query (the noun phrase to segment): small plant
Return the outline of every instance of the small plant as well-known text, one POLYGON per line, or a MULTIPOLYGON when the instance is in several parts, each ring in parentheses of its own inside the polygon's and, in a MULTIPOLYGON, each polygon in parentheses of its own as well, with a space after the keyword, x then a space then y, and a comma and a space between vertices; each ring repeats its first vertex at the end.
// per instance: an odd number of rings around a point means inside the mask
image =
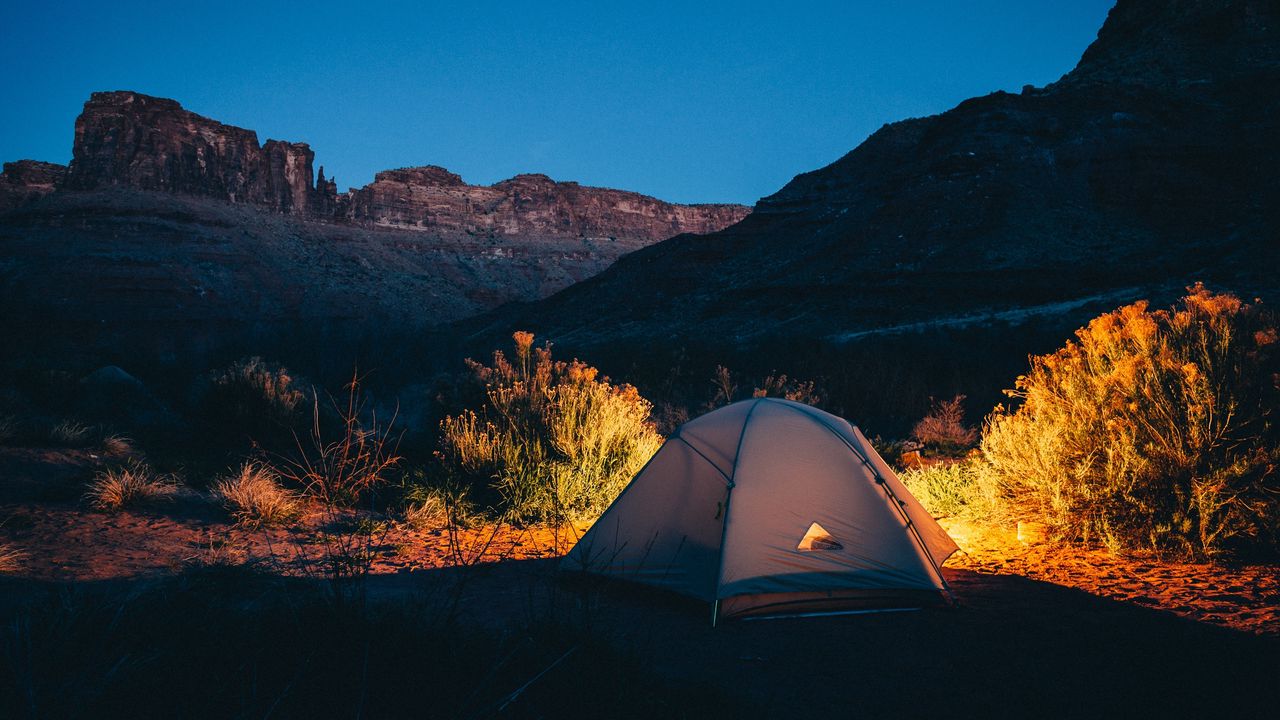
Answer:
POLYGON ((803 381, 791 379, 785 374, 767 375, 753 391, 753 397, 775 397, 811 405, 818 405, 822 400, 815 381, 803 381))
POLYGON ((135 451, 133 440, 127 437, 116 434, 110 434, 103 437, 99 443, 99 448, 102 454, 114 458, 122 458, 132 455, 135 451))
POLYGON ((370 409, 360 389, 360 378, 355 372, 347 385, 345 402, 331 397, 330 401, 342 427, 331 440, 322 427, 319 395, 313 395, 312 428, 306 441, 295 436, 296 452, 290 456, 282 456, 276 471, 303 489, 304 494, 317 498, 328 506, 350 506, 356 503, 363 493, 385 483, 387 474, 403 460, 397 453, 399 436, 393 436, 395 416, 384 426, 379 423, 376 411, 370 409))
POLYGON ((515 333, 515 356, 509 360, 500 350, 494 353, 492 366, 469 362, 474 378, 486 388, 481 406, 445 418, 441 424, 439 466, 449 483, 494 495, 493 511, 515 522, 557 522, 591 517, 600 514, 662 443, 649 421, 651 406, 631 385, 615 385, 580 361, 553 361, 549 345, 534 349, 532 333, 515 333))
POLYGON ((710 381, 713 389, 713 395, 706 405, 707 409, 713 409, 733 403, 737 394, 738 387, 733 378, 731 371, 726 367, 717 364, 710 381))
POLYGON ((209 377, 200 398, 200 409, 205 421, 214 432, 227 435, 248 436, 256 442, 279 448, 286 445, 294 429, 303 420, 306 395, 297 379, 284 367, 267 362, 255 356, 234 363, 209 377))
POLYGON ((238 524, 249 527, 268 525, 287 524, 299 516, 301 507, 296 495, 280 486, 274 472, 268 467, 259 463, 247 462, 230 475, 217 481, 212 488, 213 495, 222 503, 238 524))
POLYGON ((964 424, 964 395, 957 395, 950 400, 938 401, 931 399, 931 411, 916 424, 912 432, 912 438, 930 449, 949 455, 956 455, 973 447, 978 438, 977 430, 964 424))
POLYGON ((402 513, 403 520, 408 526, 419 530, 443 527, 449 520, 449 509, 443 496, 439 494, 427 494, 420 500, 409 499, 402 513))
POLYGON ((148 502, 171 500, 177 490, 177 482, 172 476, 156 474, 146 463, 132 462, 124 466, 113 468, 100 472, 90 484, 85 497, 93 507, 100 510, 113 511, 148 502))
POLYGON ((72 420, 65 420, 51 427, 49 434, 49 440, 53 443, 60 446, 77 448, 87 446, 92 440, 94 433, 94 428, 72 420))

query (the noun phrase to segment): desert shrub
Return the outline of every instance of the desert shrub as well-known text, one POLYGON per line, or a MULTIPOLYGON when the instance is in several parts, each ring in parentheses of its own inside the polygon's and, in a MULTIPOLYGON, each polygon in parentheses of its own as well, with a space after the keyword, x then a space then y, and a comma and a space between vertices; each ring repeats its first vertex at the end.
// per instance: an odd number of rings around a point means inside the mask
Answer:
POLYGON ((95 433, 95 428, 73 420, 64 420, 50 427, 49 436, 50 442, 60 446, 77 448, 89 445, 93 440, 95 433))
POLYGON ((301 507, 296 494, 282 487, 275 473, 267 465, 247 461, 227 476, 216 481, 211 489, 213 496, 222 503, 238 524, 251 527, 276 524, 285 524, 299 517, 301 507))
POLYGON ((1030 371, 1015 382, 1016 410, 997 409, 987 420, 981 443, 982 453, 1009 499, 1026 501, 1065 538, 1103 541, 1115 549, 1146 547, 1210 555, 1230 546, 1249 545, 1275 548, 1280 509, 1280 481, 1276 475, 1278 431, 1274 415, 1280 395, 1275 315, 1228 294, 1214 294, 1197 284, 1177 307, 1152 312, 1143 301, 1097 317, 1056 353, 1032 358, 1030 371))
POLYGON ((468 361, 473 377, 486 388, 481 406, 448 416, 442 421, 438 457, 443 474, 467 487, 488 490, 495 496, 491 508, 516 522, 564 521, 599 515, 662 443, 649 419, 652 406, 631 385, 614 384, 581 361, 553 361, 549 344, 535 349, 531 333, 516 332, 514 356, 510 361, 501 350, 494 353, 492 366, 468 361))
POLYGON ((380 423, 376 410, 371 409, 361 389, 359 375, 355 373, 345 387, 346 393, 342 400, 330 396, 329 403, 337 421, 337 430, 328 431, 322 421, 321 406, 318 394, 312 397, 312 419, 310 432, 306 438, 295 438, 295 453, 281 456, 275 469, 284 477, 303 489, 304 494, 320 500, 328 507, 353 505, 361 498, 362 494, 383 484, 387 474, 403 460, 398 454, 399 437, 393 434, 395 415, 385 425, 380 423))
POLYGON ((260 443, 279 445, 291 437, 293 429, 303 421, 307 396, 298 380, 284 367, 267 362, 258 357, 251 357, 231 364, 223 370, 212 373, 202 387, 199 400, 201 415, 214 432, 228 435, 247 436, 260 443))
POLYGON ((159 474, 142 462, 131 462, 123 466, 109 469, 99 472, 89 486, 85 497, 93 507, 102 510, 114 511, 127 507, 144 503, 171 499, 177 490, 177 480, 171 476, 159 474))
POLYGON ((946 454, 955 455, 973 447, 978 438, 977 430, 964 424, 964 395, 956 395, 953 399, 942 401, 931 400, 931 411, 915 425, 912 432, 912 438, 932 450, 946 454))

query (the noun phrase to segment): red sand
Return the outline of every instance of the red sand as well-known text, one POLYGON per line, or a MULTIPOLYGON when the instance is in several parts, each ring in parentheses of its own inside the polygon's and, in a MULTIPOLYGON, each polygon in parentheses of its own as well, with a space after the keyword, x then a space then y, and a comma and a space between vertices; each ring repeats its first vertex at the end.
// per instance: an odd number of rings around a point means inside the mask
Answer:
MULTIPOLYGON (((177 571, 189 563, 256 560, 287 574, 301 574, 323 554, 326 516, 315 509, 297 527, 250 530, 231 525, 223 511, 199 494, 188 490, 171 503, 113 513, 94 512, 76 499, 96 460, 81 451, 48 451, 0 449, 0 539, 27 555, 17 575, 40 580, 85 581, 132 577, 177 571)), ((1170 562, 1151 557, 1121 558, 1099 549, 1020 543, 1011 530, 944 522, 964 551, 948 561, 947 568, 983 575, 1019 576, 1082 590, 1097 596, 1169 612, 1201 622, 1264 635, 1280 635, 1280 567, 1273 565, 1232 566, 1170 562)), ((357 546, 374 554, 371 572, 380 575, 443 567, 457 564, 552 557, 567 550, 586 526, 551 529, 483 526, 452 533, 443 528, 418 530, 392 524, 357 546)))

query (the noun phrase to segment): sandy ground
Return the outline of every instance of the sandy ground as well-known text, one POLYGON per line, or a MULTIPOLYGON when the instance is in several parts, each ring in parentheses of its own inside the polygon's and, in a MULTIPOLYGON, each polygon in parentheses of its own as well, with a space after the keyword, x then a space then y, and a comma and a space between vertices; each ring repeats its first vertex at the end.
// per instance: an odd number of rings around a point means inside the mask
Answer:
MULTIPOLYGON (((666 677, 707 680, 743 698, 764 717, 824 713, 824 717, 873 716, 1023 717, 1154 716, 1177 717, 1267 717, 1280 698, 1280 567, 1168 563, 1154 558, 1118 558, 1100 550, 1021 543, 1010 530, 950 524, 948 528, 963 548, 943 569, 959 604, 955 607, 851 616, 724 623, 712 629, 706 605, 609 581, 576 584, 556 577, 554 560, 585 527, 552 530, 478 527, 452 536, 447 530, 393 527, 377 533, 367 545, 375 557, 368 587, 372 597, 437 597, 459 609, 461 618, 505 632, 539 621, 564 622, 637 655, 666 677)), ((247 530, 231 526, 222 510, 193 491, 163 505, 111 514, 91 511, 78 498, 97 461, 77 451, 9 450, 0 453, 0 540, 27 554, 15 578, 94 585, 160 576, 200 563, 253 561, 298 576, 321 551, 327 519, 317 512, 295 529, 247 530)))
MULTIPOLYGON (((79 499, 84 483, 97 465, 97 459, 82 450, 0 449, 0 540, 26 554, 17 575, 43 581, 98 581, 173 572, 195 562, 255 562, 287 574, 306 574, 324 553, 335 523, 350 523, 351 517, 333 518, 314 508, 300 525, 290 528, 246 529, 231 525, 223 510, 200 494, 189 490, 171 502, 114 513, 94 512, 79 499)), ((1019 542, 1014 530, 942 521, 962 549, 946 563, 947 568, 980 576, 1016 576, 1075 589, 1100 597, 1169 613, 1203 623, 1261 635, 1280 636, 1280 566, 1181 563, 1150 557, 1119 557, 1100 549, 1019 542)), ((392 523, 356 543, 350 550, 371 554, 373 575, 398 575, 454 565, 549 558, 564 553, 588 526, 580 525, 557 529, 482 526, 452 533, 443 527, 416 529, 392 523)))

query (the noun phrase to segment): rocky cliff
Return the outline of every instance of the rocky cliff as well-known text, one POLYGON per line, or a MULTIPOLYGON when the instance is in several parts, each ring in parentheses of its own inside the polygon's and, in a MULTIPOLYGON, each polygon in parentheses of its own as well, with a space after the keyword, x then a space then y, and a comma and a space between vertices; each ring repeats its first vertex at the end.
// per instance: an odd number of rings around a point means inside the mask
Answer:
POLYGON ((115 186, 211 197, 326 222, 342 222, 467 236, 538 238, 625 238, 653 242, 682 233, 712 233, 742 219, 750 210, 740 205, 676 205, 635 193, 553 181, 544 175, 523 175, 489 186, 466 185, 459 176, 437 167, 406 168, 379 173, 372 184, 339 195, 335 180, 313 172, 314 153, 307 144, 270 140, 260 146, 254 131, 226 125, 183 109, 177 102, 126 91, 93 93, 76 123, 73 159, 64 187, 74 190, 89 190, 115 186))
POLYGON ((94 93, 77 122, 71 167, 25 161, 5 165, 0 190, 0 337, 22 337, 30 360, 89 357, 134 365, 145 362, 200 365, 207 358, 235 352, 265 353, 306 364, 328 356, 347 364, 364 338, 381 338, 376 364, 386 368, 388 336, 419 337, 422 330, 513 302, 536 300, 599 272, 623 255, 682 232, 711 232, 741 219, 749 209, 732 205, 674 205, 634 193, 555 182, 543 175, 523 175, 488 187, 467 185, 456 174, 430 167, 386 171, 368 186, 342 194, 322 166, 313 174, 314 154, 307 145, 273 140, 260 144, 255 133, 195 115, 173 101, 127 92, 94 93))
POLYGON ((488 186, 467 185, 459 176, 439 167, 430 166, 380 172, 372 183, 352 192, 342 200, 346 217, 355 222, 390 227, 429 230, 486 237, 550 237, 631 238, 657 241, 683 233, 706 233, 721 229, 742 219, 749 211, 742 205, 676 205, 632 192, 582 186, 573 182, 556 182, 542 174, 525 174, 488 186))
POLYGON ((64 187, 74 190, 90 190, 113 186, 207 196, 234 202, 251 204, 290 214, 309 215, 312 210, 314 154, 307 144, 270 140, 260 146, 255 132, 214 121, 183 109, 176 101, 125 91, 93 93, 76 122, 72 161, 64 187))
POLYGON ((21 160, 14 162, 4 163, 3 170, 0 174, 0 212, 18 207, 34 201, 51 193, 66 180, 67 167, 59 164, 30 160, 21 160))

